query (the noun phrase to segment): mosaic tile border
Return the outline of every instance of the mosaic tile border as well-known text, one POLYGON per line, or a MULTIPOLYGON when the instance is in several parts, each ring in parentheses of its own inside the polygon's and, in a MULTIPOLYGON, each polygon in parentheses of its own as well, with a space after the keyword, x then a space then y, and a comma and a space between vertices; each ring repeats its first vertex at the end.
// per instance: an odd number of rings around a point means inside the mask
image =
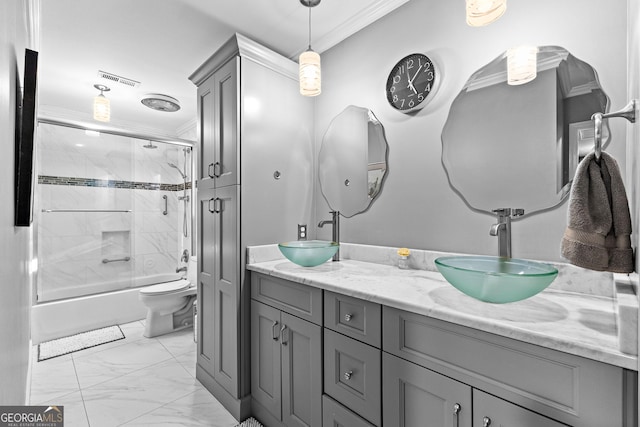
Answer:
MULTIPOLYGON (((182 184, 168 184, 144 182, 139 182, 119 180, 109 180, 89 178, 69 177, 54 176, 38 175, 38 184, 53 185, 75 186, 88 187, 117 188, 124 189, 147 190, 174 191, 182 191, 186 185, 182 184)), ((186 189, 191 189, 191 183, 187 182, 186 189)))

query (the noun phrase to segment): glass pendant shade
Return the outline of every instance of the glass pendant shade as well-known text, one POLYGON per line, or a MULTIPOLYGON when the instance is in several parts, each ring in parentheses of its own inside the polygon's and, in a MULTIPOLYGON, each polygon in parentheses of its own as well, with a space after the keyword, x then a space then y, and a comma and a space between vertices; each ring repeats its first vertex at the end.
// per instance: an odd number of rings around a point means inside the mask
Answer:
POLYGON ((478 27, 487 25, 495 21, 503 15, 506 10, 507 4, 507 0, 466 0, 466 21, 469 26, 478 27))
POLYGON ((98 121, 105 122, 110 122, 110 102, 102 93, 94 98, 93 111, 93 118, 98 121))
POLYGON ((318 96, 321 92, 321 70, 320 55, 316 52, 310 49, 300 54, 299 59, 299 73, 300 93, 305 96, 318 96))
POLYGON ((537 75, 537 54, 538 48, 535 46, 521 46, 512 48, 507 51, 507 83, 510 85, 522 85, 535 79, 537 75))

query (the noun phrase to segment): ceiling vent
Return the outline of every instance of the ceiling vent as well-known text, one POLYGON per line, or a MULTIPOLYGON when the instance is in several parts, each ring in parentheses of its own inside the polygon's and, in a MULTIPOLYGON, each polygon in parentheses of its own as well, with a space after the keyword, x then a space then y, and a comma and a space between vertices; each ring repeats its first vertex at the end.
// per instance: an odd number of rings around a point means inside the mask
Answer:
POLYGON ((120 83, 127 86, 132 87, 139 87, 141 83, 137 81, 119 76, 114 74, 102 71, 98 71, 98 76, 113 82, 120 83))

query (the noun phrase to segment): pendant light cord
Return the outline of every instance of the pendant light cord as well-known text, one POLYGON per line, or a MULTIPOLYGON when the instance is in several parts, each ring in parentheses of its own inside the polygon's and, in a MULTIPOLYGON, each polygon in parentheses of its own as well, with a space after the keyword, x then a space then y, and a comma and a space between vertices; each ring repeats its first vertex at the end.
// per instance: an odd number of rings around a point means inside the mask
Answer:
POLYGON ((309 29, 308 40, 308 50, 311 50, 311 9, 312 9, 310 5, 308 8, 309 12, 309 16, 308 21, 309 19, 309 26, 308 24, 309 29))

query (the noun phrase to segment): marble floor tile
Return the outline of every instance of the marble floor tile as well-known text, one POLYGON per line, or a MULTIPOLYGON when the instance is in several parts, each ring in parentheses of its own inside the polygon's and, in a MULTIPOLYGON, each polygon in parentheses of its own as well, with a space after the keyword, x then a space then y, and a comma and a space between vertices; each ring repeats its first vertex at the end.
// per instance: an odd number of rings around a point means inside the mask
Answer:
POLYGON ((130 427, 139 426, 152 426, 156 427, 165 426, 178 426, 187 427, 191 426, 232 427, 238 424, 238 421, 205 389, 201 386, 198 390, 186 396, 165 405, 153 411, 143 415, 123 425, 130 427))
POLYGON ((88 427, 90 426, 81 392, 76 392, 53 400, 48 404, 56 405, 64 407, 64 427, 88 427))
POLYGON ((193 330, 189 329, 150 339, 143 337, 144 320, 120 325, 127 338, 118 342, 96 347, 89 351, 81 351, 42 362, 37 362, 37 346, 32 355, 32 378, 30 404, 52 404, 65 406, 65 426, 94 427, 123 425, 132 426, 202 426, 225 427, 235 426, 237 422, 226 410, 195 378, 196 356, 196 345, 193 341, 193 330))
POLYGON ((86 410, 92 427, 120 425, 161 407, 166 404, 192 393, 201 387, 198 381, 186 374, 184 369, 175 359, 171 360, 113 379, 82 390, 86 410))
POLYGON ((52 400, 80 390, 72 357, 69 355, 65 355, 39 362, 36 357, 32 363, 30 400, 31 404, 49 404, 52 400))
POLYGON ((191 351, 187 352, 175 357, 175 358, 184 368, 191 376, 195 378, 196 374, 197 352, 195 346, 191 351))
POLYGON ((115 347, 96 353, 74 358, 77 375, 80 386, 84 388, 124 375, 131 373, 149 366, 155 364, 165 361, 174 357, 157 340, 153 339, 136 341, 123 345, 115 347))
POLYGON ((155 338, 174 356, 178 356, 182 354, 190 352, 194 350, 196 346, 193 337, 193 328, 188 328, 169 334, 160 336, 155 338))

